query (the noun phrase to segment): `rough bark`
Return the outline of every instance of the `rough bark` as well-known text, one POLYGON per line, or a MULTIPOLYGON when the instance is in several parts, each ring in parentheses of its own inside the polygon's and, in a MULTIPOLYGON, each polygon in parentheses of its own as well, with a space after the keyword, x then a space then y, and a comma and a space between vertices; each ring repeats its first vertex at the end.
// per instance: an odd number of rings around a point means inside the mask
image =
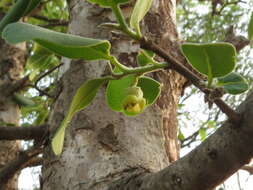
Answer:
MULTIPOLYGON (((112 112, 105 103, 104 88, 99 92, 93 104, 86 109, 78 113, 71 122, 66 134, 63 154, 59 157, 54 157, 49 147, 45 154, 46 161, 43 167, 42 190, 53 189, 81 189, 100 190, 107 189, 111 182, 130 174, 136 175, 145 172, 156 172, 162 169, 178 158, 177 125, 176 114, 176 110, 178 99, 182 92, 182 87, 185 82, 184 78, 173 72, 162 71, 152 76, 163 83, 163 87, 161 96, 155 105, 148 108, 144 113, 139 116, 130 118, 118 113, 112 112)), ((100 24, 114 19, 110 11, 90 4, 85 1, 71 0, 69 6, 71 16, 69 29, 70 33, 76 34, 88 37, 109 39, 113 45, 113 54, 118 56, 120 61, 126 64, 136 65, 135 58, 139 45, 125 37, 97 27, 100 24)), ((178 44, 178 35, 176 30, 175 13, 176 1, 156 0, 150 12, 145 19, 144 24, 145 26, 144 33, 167 50, 174 53, 175 58, 182 59, 179 53, 178 44)), ((84 63, 80 61, 73 61, 64 69, 68 71, 62 76, 63 91, 54 105, 54 109, 50 117, 51 131, 58 127, 63 119, 72 98, 76 90, 85 80, 103 75, 107 72, 106 64, 102 61, 98 63, 84 63)), ((128 15, 132 7, 124 7, 124 13, 128 15)))
MULTIPOLYGON (((25 58, 25 48, 24 44, 16 46, 7 45, 4 41, 0 39, 0 53, 1 51, 0 58, 0 123, 6 123, 15 125, 19 125, 19 121, 20 113, 19 107, 12 101, 11 96, 6 94, 6 87, 8 88, 12 86, 15 82, 19 80, 21 73, 23 69, 25 58)), ((19 149, 19 141, 0 141, 0 169, 5 166, 5 164, 16 157, 19 149)), ((5 188, 9 190, 13 190, 17 189, 17 181, 18 173, 8 182, 5 188)))

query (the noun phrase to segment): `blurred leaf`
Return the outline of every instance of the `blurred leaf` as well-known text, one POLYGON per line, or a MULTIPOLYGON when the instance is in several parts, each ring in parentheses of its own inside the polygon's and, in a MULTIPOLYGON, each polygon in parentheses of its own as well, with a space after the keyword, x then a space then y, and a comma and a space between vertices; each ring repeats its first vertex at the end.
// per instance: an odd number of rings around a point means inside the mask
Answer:
POLYGON ((130 20, 130 26, 135 29, 138 34, 141 35, 140 27, 139 24, 140 22, 144 17, 147 13, 151 7, 153 0, 137 0, 137 2, 135 4, 130 20))
POLYGON ((181 141, 185 139, 185 138, 181 130, 179 130, 178 139, 181 141))
POLYGON ((34 106, 36 105, 34 101, 30 98, 28 98, 20 94, 17 94, 17 93, 13 95, 13 99, 15 102, 16 103, 20 106, 22 106, 29 107, 34 106))
POLYGON ((207 127, 210 128, 216 128, 217 126, 217 125, 216 121, 208 121, 207 123, 207 127))
POLYGON ((3 30, 5 27, 5 26, 9 24, 17 21, 23 16, 27 14, 37 6, 40 1, 41 0, 18 0, 8 12, 2 20, 1 19, 0 26, 0 37, 2 34, 3 30))
POLYGON ((242 93, 248 90, 249 87, 248 84, 244 78, 240 75, 236 73, 231 73, 224 77, 218 78, 218 82, 217 85, 223 87, 227 93, 235 95, 238 94, 242 93))
POLYGON ((52 148, 55 154, 57 155, 61 154, 63 146, 65 133, 65 130, 75 113, 83 109, 89 105, 95 97, 98 90, 101 85, 107 81, 109 80, 105 78, 96 78, 98 79, 89 80, 81 85, 80 87, 73 98, 69 109, 67 114, 62 122, 60 126, 57 130, 52 140, 52 148))
POLYGON ((205 140, 207 136, 206 129, 204 128, 200 128, 199 130, 199 134, 202 141, 204 141, 205 140))
POLYGON ((109 55, 110 45, 109 41, 86 38, 69 34, 62 33, 53 31, 29 24, 23 23, 14 23, 8 25, 4 30, 2 35, 5 40, 10 43, 13 44, 19 43, 25 41, 33 40, 42 46, 50 50, 59 55, 70 58, 81 58, 87 60, 108 59, 109 55), (19 30, 18 35, 16 34, 19 30))
POLYGON ((251 42, 252 45, 253 37, 253 13, 252 11, 249 24, 248 29, 248 38, 251 42))

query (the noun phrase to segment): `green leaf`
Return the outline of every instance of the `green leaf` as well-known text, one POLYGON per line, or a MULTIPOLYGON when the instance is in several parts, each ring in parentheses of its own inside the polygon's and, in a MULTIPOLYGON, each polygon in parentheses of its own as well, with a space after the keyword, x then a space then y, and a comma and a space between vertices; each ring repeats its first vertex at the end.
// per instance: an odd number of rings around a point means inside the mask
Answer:
POLYGON ((24 15, 26 15, 30 13, 31 11, 37 7, 41 0, 30 0, 28 4, 27 1, 28 0, 25 0, 27 4, 26 11, 25 9, 24 15))
POLYGON ((23 23, 14 23, 8 25, 4 30, 2 35, 5 40, 10 43, 13 44, 19 43, 25 41, 32 40, 36 42, 42 46, 50 50, 59 55, 74 59, 81 58, 87 60, 109 59, 110 43, 105 40, 101 40, 86 38, 79 36, 57 32, 29 24, 23 23))
POLYGON ((149 77, 140 77, 138 81, 138 82, 137 86, 141 87, 141 88, 143 92, 143 96, 146 100, 146 106, 149 105, 153 104, 159 96, 161 92, 161 87, 160 83, 153 79, 149 77))
POLYGON ((145 50, 142 50, 138 52, 137 58, 137 62, 139 66, 145 66, 154 62, 153 57, 154 59, 155 54, 153 52, 145 50))
POLYGON ((183 141, 185 138, 181 130, 179 130, 178 139, 181 141, 183 141))
POLYGON ((217 85, 223 87, 227 93, 235 95, 238 94, 242 93, 248 90, 249 87, 248 84, 244 78, 238 74, 234 73, 231 73, 226 76, 221 78, 218 78, 218 82, 217 85))
POLYGON ((140 22, 144 17, 149 10, 152 4, 153 0, 137 0, 137 3, 136 1, 135 6, 132 13, 130 20, 130 26, 135 29, 137 33, 141 36, 141 33, 139 24, 140 22))
POLYGON ((31 107, 36 105, 34 101, 31 99, 24 96, 20 94, 14 94, 13 97, 12 96, 14 102, 15 102, 20 106, 31 107))
POLYGON ((22 16, 27 15, 31 11, 38 5, 41 0, 18 0, 1 21, 0 24, 0 37, 2 33, 2 32, 6 25, 7 25, 14 22, 18 21, 22 16))
POLYGON ((136 82, 136 76, 134 75, 129 75, 122 78, 118 80, 112 80, 108 83, 106 91, 106 97, 107 103, 110 108, 115 111, 121 112, 123 109, 122 103, 126 96, 127 96, 126 91, 126 90, 136 82))
POLYGON ((253 13, 252 11, 250 21, 248 27, 248 38, 251 42, 252 44, 253 38, 253 13))
POLYGON ((182 51, 184 55, 187 59, 190 64, 198 71, 203 74, 208 76, 208 78, 219 77, 225 76, 225 75, 229 73, 234 69, 236 61, 236 51, 233 45, 228 43, 218 43, 202 44, 186 43, 182 45, 182 51))
POLYGON ((204 128, 200 128, 199 130, 199 134, 201 138, 202 142, 203 141, 205 140, 207 136, 206 129, 204 128))
POLYGON ((67 114, 65 118, 62 122, 60 126, 57 130, 52 140, 52 148, 55 154, 57 155, 61 154, 63 146, 64 140, 65 130, 75 113, 83 109, 89 105, 96 95, 97 92, 100 86, 108 80, 107 78, 100 78, 96 79, 90 80, 82 84, 74 96, 67 114))
POLYGON ((124 4, 130 1, 128 0, 87 0, 88 2, 97 4, 102 7, 110 7, 114 4, 124 4))

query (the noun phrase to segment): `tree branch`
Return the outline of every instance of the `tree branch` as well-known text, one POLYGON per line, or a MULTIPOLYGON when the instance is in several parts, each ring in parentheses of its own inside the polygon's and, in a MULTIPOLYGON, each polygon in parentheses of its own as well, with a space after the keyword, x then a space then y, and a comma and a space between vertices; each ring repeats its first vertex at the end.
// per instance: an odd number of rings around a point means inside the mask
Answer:
POLYGON ((241 169, 246 171, 249 172, 250 175, 253 175, 253 166, 246 165, 241 168, 241 169))
POLYGON ((199 146, 187 155, 159 172, 151 174, 146 172, 134 178, 131 177, 118 180, 108 189, 112 190, 124 190, 131 189, 154 190, 152 189, 166 190, 170 189, 177 190, 210 190, 217 186, 251 160, 253 156, 253 148, 252 150, 253 142, 253 124, 252 120, 253 116, 253 92, 251 92, 247 99, 238 107, 238 112, 242 114, 241 122, 236 125, 228 121, 199 146))
POLYGON ((50 19, 47 17, 39 15, 32 15, 31 17, 35 18, 36 19, 51 23, 68 23, 68 21, 66 20, 54 19, 50 19))
POLYGON ((34 147, 29 150, 22 152, 20 152, 19 156, 14 160, 10 162, 4 167, 0 170, 0 189, 5 189, 5 185, 7 184, 8 180, 14 176, 16 172, 23 168, 22 166, 26 163, 31 159, 41 153, 43 149, 39 147, 34 147))
POLYGON ((48 125, 42 125, 38 126, 21 127, 5 126, 0 126, 0 140, 25 140, 40 139, 46 136, 48 132, 48 125))
POLYGON ((40 166, 43 164, 43 160, 45 160, 41 157, 33 157, 33 158, 28 161, 28 162, 23 165, 22 164, 22 169, 29 167, 33 167, 40 166))
MULTIPOLYGON (((209 97, 209 96, 212 92, 212 90, 207 89, 201 82, 202 80, 195 74, 189 70, 182 64, 179 62, 164 50, 162 49, 151 41, 144 38, 140 40, 140 44, 141 48, 153 51, 155 53, 162 58, 167 62, 170 64, 168 68, 168 69, 172 69, 176 71, 183 76, 189 80, 199 89, 209 97)), ((237 113, 224 102, 219 98, 215 98, 213 101, 220 109, 221 111, 227 115, 229 119, 235 123, 241 122, 240 121, 241 116, 237 113)))

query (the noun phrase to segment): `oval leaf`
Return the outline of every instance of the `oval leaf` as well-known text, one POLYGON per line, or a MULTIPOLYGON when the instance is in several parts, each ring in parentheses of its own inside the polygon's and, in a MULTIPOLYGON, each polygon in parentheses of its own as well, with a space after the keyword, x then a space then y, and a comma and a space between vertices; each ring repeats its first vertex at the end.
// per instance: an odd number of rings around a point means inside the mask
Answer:
POLYGON ((146 100, 146 105, 150 105, 154 103, 159 96, 161 92, 161 87, 160 83, 153 79, 149 77, 140 77, 138 81, 138 82, 137 86, 141 87, 143 94, 143 96, 146 100))
POLYGON ((223 87, 227 93, 235 95, 238 94, 242 93, 248 90, 248 84, 244 78, 240 75, 235 73, 231 73, 226 76, 221 78, 218 78, 218 82, 217 85, 223 87))
POLYGON ((108 84, 106 91, 106 97, 107 103, 110 108, 115 111, 121 112, 123 109, 122 103, 126 96, 126 91, 129 87, 133 85, 136 80, 136 77, 133 75, 129 75, 117 80, 111 80, 108 84))
POLYGON ((25 41, 32 40, 36 42, 42 46, 50 50, 59 55, 70 58, 81 58, 87 60, 109 59, 109 55, 110 43, 105 40, 101 40, 86 38, 79 36, 57 32, 40 27, 29 24, 23 23, 14 23, 8 25, 4 30, 2 35, 5 40, 10 43, 13 44, 19 43, 25 41))
POLYGON ((55 154, 57 155, 61 154, 63 146, 64 140, 65 130, 75 113, 83 109, 89 105, 96 95, 97 92, 100 86, 108 80, 107 78, 100 78, 96 79, 90 80, 81 85, 74 96, 67 114, 65 118, 62 122, 60 126, 57 130, 52 140, 52 148, 55 154))
POLYGON ((248 38, 251 42, 252 45, 253 37, 253 13, 252 11, 250 21, 248 27, 248 38))
POLYGON ((37 6, 40 1, 41 0, 18 0, 1 21, 0 24, 0 37, 3 30, 6 25, 11 23, 14 22, 18 21, 21 17, 27 14, 37 6))
POLYGON ((135 29, 138 34, 141 35, 140 28, 139 24, 140 22, 144 17, 149 10, 152 4, 153 0, 137 0, 137 1, 133 10, 130 20, 130 26, 135 29))
POLYGON ((86 0, 91 3, 97 4, 102 7, 111 7, 113 3, 114 4, 124 4, 130 1, 128 0, 86 0))
POLYGON ((190 64, 199 72, 208 76, 215 77, 220 77, 224 76, 229 73, 234 69, 236 60, 236 51, 233 45, 228 43, 220 43, 202 44, 186 43, 182 45, 182 51, 184 55, 187 59, 190 64))

